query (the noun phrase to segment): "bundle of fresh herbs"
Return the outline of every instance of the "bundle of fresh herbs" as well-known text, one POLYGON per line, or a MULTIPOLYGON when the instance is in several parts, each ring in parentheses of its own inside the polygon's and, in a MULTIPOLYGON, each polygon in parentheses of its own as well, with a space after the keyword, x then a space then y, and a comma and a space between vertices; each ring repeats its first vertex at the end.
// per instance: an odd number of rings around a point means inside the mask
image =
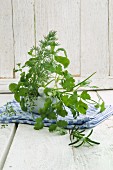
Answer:
MULTIPOLYGON (((55 31, 50 31, 48 35, 41 40, 38 47, 33 47, 28 53, 30 56, 30 58, 24 65, 18 64, 18 69, 15 70, 15 72, 20 72, 20 78, 18 83, 11 83, 9 86, 10 91, 14 93, 14 97, 16 101, 20 103, 21 108, 23 111, 27 111, 33 112, 34 106, 35 108, 37 98, 44 98, 44 102, 43 107, 36 111, 40 114, 40 118, 37 118, 35 124, 34 129, 38 130, 43 128, 44 126, 43 120, 46 118, 50 120, 55 120, 57 123, 49 125, 49 132, 58 131, 62 134, 66 133, 67 120, 58 120, 58 116, 64 117, 68 115, 67 107, 71 111, 74 119, 76 119, 79 114, 85 114, 88 108, 88 104, 90 103, 94 104, 96 108, 100 108, 100 113, 105 109, 103 100, 99 96, 99 102, 94 101, 91 97, 87 90, 85 90, 78 92, 79 88, 84 87, 88 87, 91 83, 87 80, 96 73, 94 73, 90 76, 84 80, 78 83, 73 76, 68 72, 67 68, 70 62, 67 55, 65 48, 59 48, 59 44, 58 44, 55 31)), ((85 143, 94 144, 92 143, 99 144, 89 139, 92 132, 87 136, 81 131, 75 127, 70 130, 70 134, 71 144, 69 145, 78 144, 75 146, 79 146, 85 143), (73 141, 76 137, 76 141, 73 141)))

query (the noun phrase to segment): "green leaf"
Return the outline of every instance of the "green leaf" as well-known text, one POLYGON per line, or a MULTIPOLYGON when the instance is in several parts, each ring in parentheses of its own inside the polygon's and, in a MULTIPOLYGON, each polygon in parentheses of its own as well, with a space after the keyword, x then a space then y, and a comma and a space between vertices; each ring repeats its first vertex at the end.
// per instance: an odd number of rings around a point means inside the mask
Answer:
POLYGON ((74 91, 74 93, 69 97, 68 102, 69 106, 76 105, 78 97, 77 92, 78 91, 74 91))
POLYGON ((99 111, 102 112, 105 110, 105 105, 103 101, 102 104, 100 106, 101 110, 99 111))
POLYGON ((58 102, 56 105, 56 107, 57 111, 56 109, 57 114, 63 117, 67 116, 67 114, 68 114, 63 105, 62 102, 58 102))
POLYGON ((26 88, 20 88, 19 91, 19 95, 22 96, 26 96, 28 92, 28 89, 26 88))
POLYGON ((62 71, 62 66, 59 64, 60 65, 56 66, 55 71, 57 74, 62 75, 63 74, 62 71))
POLYGON ((80 100, 77 104, 77 108, 78 112, 83 113, 81 114, 86 114, 86 110, 88 109, 88 105, 80 100))
POLYGON ((18 92, 17 91, 14 95, 15 100, 18 102, 20 102, 20 96, 18 92))
POLYGON ((46 87, 44 90, 44 92, 47 96, 49 94, 47 93, 52 93, 52 90, 54 89, 46 87))
POLYGON ((67 95, 62 95, 61 98, 63 102, 66 106, 68 106, 68 102, 69 96, 67 95))
POLYGON ((99 108, 100 106, 101 105, 97 104, 96 103, 95 108, 99 108))
POLYGON ((36 122, 34 126, 34 129, 37 130, 42 129, 44 126, 44 122, 43 124, 42 118, 38 118, 37 117, 36 122))
POLYGON ((69 59, 66 57, 59 56, 55 56, 55 60, 60 63, 64 66, 65 69, 70 63, 69 59))
POLYGON ((20 102, 21 109, 24 111, 27 111, 27 107, 25 105, 25 101, 23 97, 20 102))
POLYGON ((44 110, 48 110, 48 109, 50 106, 52 102, 51 98, 47 98, 44 104, 44 110))
POLYGON ((57 113, 51 112, 48 111, 47 118, 51 120, 56 120, 57 119, 56 114, 57 113))
POLYGON ((60 52, 63 51, 65 55, 65 57, 67 57, 67 53, 65 49, 63 48, 58 48, 56 52, 60 52))
POLYGON ((25 82, 26 81, 25 76, 25 72, 23 72, 21 73, 20 82, 25 82))
POLYGON ((81 98, 84 100, 90 100, 91 98, 89 94, 88 95, 87 91, 83 91, 81 94, 81 98))
POLYGON ((17 89, 18 85, 15 83, 11 83, 9 86, 9 90, 14 93, 18 90, 17 89))
POLYGON ((62 87, 67 90, 69 91, 73 90, 74 86, 75 88, 75 82, 74 84, 75 81, 73 77, 70 73, 68 73, 67 69, 64 73, 64 77, 61 82, 62 87))
POLYGON ((59 127, 63 127, 64 128, 68 125, 67 121, 63 120, 59 120, 58 122, 57 120, 57 126, 59 127))
POLYGON ((56 124, 51 124, 49 127, 49 131, 52 132, 56 130, 57 126, 56 124))

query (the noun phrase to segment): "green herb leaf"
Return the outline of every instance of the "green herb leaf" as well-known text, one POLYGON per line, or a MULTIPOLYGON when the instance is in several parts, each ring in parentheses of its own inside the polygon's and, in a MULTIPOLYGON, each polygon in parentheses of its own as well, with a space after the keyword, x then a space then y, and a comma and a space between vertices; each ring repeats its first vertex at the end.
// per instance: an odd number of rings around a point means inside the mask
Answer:
POLYGON ((101 110, 99 111, 102 112, 105 110, 105 105, 103 101, 102 104, 100 106, 101 110))
POLYGON ((9 90, 14 93, 18 90, 17 89, 18 85, 15 83, 11 83, 9 86, 9 90))
POLYGON ((20 102, 20 96, 18 92, 17 91, 14 95, 15 100, 18 102, 20 102))
POLYGON ((19 95, 22 96, 26 96, 28 92, 28 89, 26 88, 20 88, 19 91, 19 95))
POLYGON ((37 130, 42 129, 44 126, 44 122, 43 124, 42 118, 38 118, 37 117, 36 122, 34 126, 34 129, 37 130))
POLYGON ((68 125, 67 121, 63 120, 59 120, 58 122, 57 120, 57 126, 59 127, 63 127, 64 128, 68 125))
POLYGON ((56 130, 57 126, 56 124, 51 124, 49 127, 49 131, 52 132, 56 130))
POLYGON ((68 58, 66 57, 59 56, 55 56, 55 60, 60 63, 64 66, 64 68, 68 67, 68 66, 70 63, 68 58))
POLYGON ((81 114, 86 114, 86 110, 88 109, 88 105, 80 100, 77 105, 77 108, 78 112, 83 113, 81 114))
POLYGON ((61 83, 62 87, 68 91, 74 90, 73 89, 75 85, 74 81, 75 83, 75 81, 71 74, 68 73, 67 70, 64 72, 64 80, 63 78, 61 83))
POLYGON ((25 101, 23 97, 20 101, 20 105, 22 110, 25 111, 27 111, 27 107, 25 105, 25 101))
POLYGON ((81 95, 81 98, 84 100, 90 100, 91 98, 89 94, 88 95, 87 91, 83 91, 81 95))

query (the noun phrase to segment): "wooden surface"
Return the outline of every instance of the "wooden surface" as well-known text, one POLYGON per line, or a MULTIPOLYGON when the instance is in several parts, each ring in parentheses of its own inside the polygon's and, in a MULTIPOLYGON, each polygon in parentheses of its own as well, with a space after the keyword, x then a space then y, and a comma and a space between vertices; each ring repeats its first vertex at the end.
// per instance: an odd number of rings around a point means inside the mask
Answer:
MULTIPOLYGON (((113 168, 113 116, 111 116, 111 117, 96 127, 94 128, 94 132, 91 138, 101 143, 99 144, 101 145, 96 145, 92 147, 84 146, 83 146, 79 148, 73 148, 69 146, 68 145, 70 141, 69 140, 69 135, 61 136, 51 133, 48 132, 47 128, 43 128, 45 129, 38 131, 34 131, 33 126, 27 125, 19 125, 18 127, 12 144, 8 155, 4 166, 3 170, 11 170, 9 169, 16 170, 26 170, 24 169, 31 170, 37 169, 42 170, 61 170, 59 169, 66 170, 75 170, 73 169, 80 170, 112 170, 113 168)), ((112 104, 113 106, 113 90, 109 90, 107 91, 100 91, 99 93, 103 99, 104 99, 106 104, 112 104)), ((95 92, 91 93, 91 95, 92 95, 95 100, 96 98, 95 92)), ((2 95, 2 100, 3 98, 6 95, 2 95)))
POLYGON ((6 161, 4 168, 4 170, 7 170, 11 168, 13 170, 26 170, 24 169, 31 170, 35 169, 44 170, 59 170, 57 169, 66 170, 73 170, 75 169, 74 162, 73 153, 72 149, 68 146, 69 140, 68 134, 63 137, 48 132, 47 128, 44 129, 39 131, 34 131, 33 126, 25 125, 19 125, 19 127, 16 133, 14 141, 6 161))
POLYGON ((109 54, 110 58, 109 62, 110 68, 109 73, 112 77, 113 75, 113 0, 109 0, 109 54))
MULTIPOLYGON (((17 68, 16 64, 18 63, 22 63, 22 66, 24 63, 29 58, 28 56, 28 52, 31 48, 31 47, 35 45, 34 42, 35 42, 34 31, 34 0, 22 0, 22 2, 20 1, 14 0, 13 3, 13 23, 14 31, 15 49, 14 53, 15 57, 15 67, 17 68)), ((16 79, 18 76, 18 74, 16 74, 16 79)))
POLYGON ((13 25, 12 16, 12 5, 11 0, 3 0, 5 1, 1 1, 0 6, 0 79, 2 76, 2 78, 6 77, 4 78, 13 78, 14 59, 14 47, 13 32, 12 23, 13 25))
POLYGON ((108 76, 108 58, 109 60, 108 51, 108 1, 106 0, 92 0, 94 1, 88 0, 86 1, 82 0, 81 3, 81 76, 88 76, 90 71, 90 73, 92 73, 96 71, 97 72, 96 77, 103 77, 108 76))
POLYGON ((43 35, 47 35, 50 30, 54 30, 57 31, 57 35, 59 43, 60 43, 63 48, 67 49, 68 56, 71 62, 69 70, 73 73, 77 75, 80 75, 80 0, 55 0, 56 1, 50 0, 47 1, 43 0, 37 0, 35 4, 36 22, 36 40, 38 45, 38 41, 42 39, 43 37, 43 35))
POLYGON ((1 123, 0 126, 0 170, 2 170, 2 168, 6 159, 8 153, 12 142, 15 134, 16 129, 15 124, 8 125, 8 126, 2 129, 1 128, 1 123))
MULTIPOLYGON (((1 130, 1 125, 3 124, 0 124, 0 170, 1 170, 3 166, 7 156, 8 152, 10 148, 10 146, 12 142, 16 129, 15 124, 11 124, 9 125, 5 128, 2 128, 1 130)), ((13 95, 1 95, 0 93, 0 106, 4 105, 6 102, 11 100, 12 96, 13 95)))
MULTIPOLYGON (((90 75, 96 71, 97 73, 92 79, 98 84, 100 84, 99 88, 112 88, 113 80, 113 28, 113 0, 54 0, 56 1, 50 0, 47 1, 43 0, 25 0, 21 1, 17 0, 4 0, 0 5, 0 65, 0 79, 7 78, 14 78, 19 76, 13 72, 13 68, 17 68, 16 64, 21 62, 22 66, 28 57, 27 53, 33 45, 38 44, 38 40, 42 39, 43 35, 45 35, 51 30, 56 30, 58 34, 58 38, 61 45, 66 49, 71 62, 69 67, 69 71, 76 76, 85 77, 90 75), (103 83, 103 77, 105 82, 107 83, 103 83)), ((1 79, 0 84, 3 84, 1 79)))

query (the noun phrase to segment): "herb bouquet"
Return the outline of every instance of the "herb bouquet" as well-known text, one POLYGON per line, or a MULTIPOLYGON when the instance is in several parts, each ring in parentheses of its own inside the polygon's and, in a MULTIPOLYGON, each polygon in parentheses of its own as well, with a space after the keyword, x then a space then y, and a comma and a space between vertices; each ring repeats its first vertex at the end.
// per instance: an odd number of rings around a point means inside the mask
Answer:
MULTIPOLYGON (((49 126, 49 132, 55 131, 59 131, 62 135, 66 133, 65 127, 66 128, 68 124, 66 120, 64 119, 59 120, 58 117, 65 118, 68 114, 68 110, 70 110, 73 116, 73 119, 75 119, 81 114, 85 114, 88 108, 88 104, 90 103, 94 104, 96 108, 100 108, 100 113, 105 109, 103 100, 99 96, 99 102, 94 101, 91 97, 87 90, 85 90, 78 92, 79 88, 84 87, 89 87, 89 81, 88 81, 93 74, 81 82, 77 83, 72 75, 68 72, 67 68, 70 62, 67 55, 65 48, 59 48, 59 44, 58 44, 55 31, 50 31, 48 35, 41 40, 38 47, 34 47, 27 53, 30 55, 30 59, 22 66, 19 62, 18 69, 14 72, 20 72, 20 78, 18 83, 11 83, 9 86, 10 91, 14 93, 14 97, 16 101, 20 103, 21 109, 24 111, 28 111, 32 113, 34 112, 40 114, 40 118, 37 118, 35 124, 34 129, 38 130, 43 128, 44 126, 43 120, 46 118, 50 120, 55 120, 55 123, 49 126)), ((76 144, 76 147, 81 145, 84 143, 89 143, 91 146, 93 143, 98 144, 97 142, 93 141, 88 137, 92 134, 92 130, 88 136, 87 136, 80 130, 74 126, 70 131, 70 135, 71 143, 70 145, 76 144), (73 143, 74 137, 76 139, 73 143)))

